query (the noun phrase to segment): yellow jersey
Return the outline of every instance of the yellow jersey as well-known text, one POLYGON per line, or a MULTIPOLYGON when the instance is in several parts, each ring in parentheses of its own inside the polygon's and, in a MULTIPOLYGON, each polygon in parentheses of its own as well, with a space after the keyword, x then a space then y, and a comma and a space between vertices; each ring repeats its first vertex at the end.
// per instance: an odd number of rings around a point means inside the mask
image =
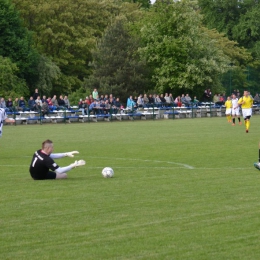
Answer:
POLYGON ((253 104, 253 100, 251 96, 244 96, 240 98, 238 102, 238 104, 241 104, 243 104, 241 105, 242 110, 244 107, 245 109, 250 108, 251 108, 253 104), (246 103, 242 103, 244 104, 241 103, 244 102, 246 103))
POLYGON ((228 100, 225 102, 225 106, 227 109, 232 108, 232 100, 228 100))

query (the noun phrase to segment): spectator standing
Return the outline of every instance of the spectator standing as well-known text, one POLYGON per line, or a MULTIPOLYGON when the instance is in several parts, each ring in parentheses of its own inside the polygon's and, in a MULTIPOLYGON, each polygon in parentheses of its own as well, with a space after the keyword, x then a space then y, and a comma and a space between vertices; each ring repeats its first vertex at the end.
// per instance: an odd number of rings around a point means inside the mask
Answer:
POLYGON ((36 100, 39 95, 38 90, 36 87, 34 94, 33 95, 33 99, 36 100))
POLYGON ((97 99, 98 97, 98 92, 96 88, 95 88, 92 93, 92 95, 93 99, 97 99))

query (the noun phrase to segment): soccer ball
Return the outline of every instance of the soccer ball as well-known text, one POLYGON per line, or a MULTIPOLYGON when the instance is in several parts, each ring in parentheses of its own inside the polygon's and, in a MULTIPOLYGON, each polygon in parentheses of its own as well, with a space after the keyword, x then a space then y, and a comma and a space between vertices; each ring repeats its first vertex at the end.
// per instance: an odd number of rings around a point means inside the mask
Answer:
POLYGON ((102 171, 102 174, 104 178, 109 178, 113 177, 114 173, 113 169, 109 167, 105 167, 102 171))

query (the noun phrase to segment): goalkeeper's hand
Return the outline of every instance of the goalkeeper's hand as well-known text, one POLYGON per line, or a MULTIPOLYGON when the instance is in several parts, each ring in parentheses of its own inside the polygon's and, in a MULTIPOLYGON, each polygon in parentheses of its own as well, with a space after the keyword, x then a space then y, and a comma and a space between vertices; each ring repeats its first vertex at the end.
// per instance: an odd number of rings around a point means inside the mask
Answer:
POLYGON ((79 152, 77 151, 71 151, 73 152, 69 152, 65 153, 65 156, 70 157, 74 157, 74 154, 79 154, 79 152))
POLYGON ((70 165, 71 167, 75 168, 76 167, 83 166, 87 163, 83 160, 78 160, 80 161, 75 161, 74 163, 70 165))

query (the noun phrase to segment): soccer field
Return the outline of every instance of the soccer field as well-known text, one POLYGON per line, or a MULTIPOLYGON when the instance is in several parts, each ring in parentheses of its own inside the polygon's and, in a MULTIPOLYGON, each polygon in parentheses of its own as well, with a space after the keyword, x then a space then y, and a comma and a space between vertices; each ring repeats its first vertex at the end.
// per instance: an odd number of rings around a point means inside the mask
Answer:
POLYGON ((253 163, 258 161, 258 151, 260 116, 252 116, 250 132, 245 134, 245 125, 232 126, 223 118, 198 118, 197 119, 113 122, 4 126, 3 136, 0 140, 0 205, 0 259, 16 260, 27 259, 178 259, 182 260, 187 259, 260 259, 259 243, 260 239, 259 220, 260 210, 260 172, 253 167, 253 163), (86 165, 70 171, 68 180, 42 181, 31 180, 28 169, 33 154, 45 139, 52 139, 56 153, 77 150, 81 153, 73 158, 65 158, 54 160, 61 166, 66 166, 75 160, 82 159, 86 160, 86 165), (106 166, 113 167, 115 174, 113 178, 109 179, 102 178, 101 171, 106 166))

